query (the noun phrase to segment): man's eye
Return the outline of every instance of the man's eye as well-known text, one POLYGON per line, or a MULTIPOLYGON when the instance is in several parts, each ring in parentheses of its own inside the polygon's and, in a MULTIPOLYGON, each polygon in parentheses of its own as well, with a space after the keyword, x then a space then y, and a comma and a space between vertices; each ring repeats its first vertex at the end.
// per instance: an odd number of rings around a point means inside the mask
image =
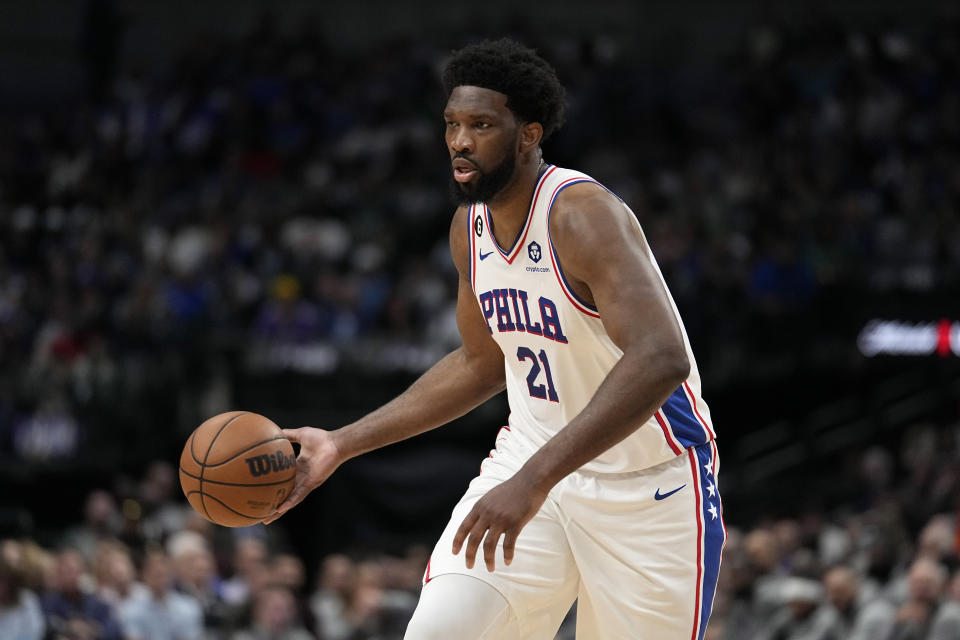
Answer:
POLYGON ((489 123, 483 122, 476 122, 474 126, 479 129, 485 129, 489 127, 489 123))

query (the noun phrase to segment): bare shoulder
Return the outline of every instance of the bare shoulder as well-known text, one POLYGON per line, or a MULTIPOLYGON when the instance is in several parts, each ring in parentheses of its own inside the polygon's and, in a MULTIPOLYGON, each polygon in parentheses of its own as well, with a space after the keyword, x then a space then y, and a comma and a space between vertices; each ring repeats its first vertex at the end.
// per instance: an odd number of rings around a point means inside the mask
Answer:
POLYGON ((606 251, 625 242, 631 244, 638 242, 643 246, 643 237, 632 213, 619 198, 596 183, 585 182, 572 185, 560 192, 553 206, 550 218, 550 231, 553 242, 561 253, 579 253, 583 250, 606 251))
POLYGON ((468 225, 467 218, 469 207, 462 205, 456 209, 452 217, 449 235, 450 248, 453 259, 456 266, 461 273, 465 273, 467 269, 469 248, 468 247, 468 225))

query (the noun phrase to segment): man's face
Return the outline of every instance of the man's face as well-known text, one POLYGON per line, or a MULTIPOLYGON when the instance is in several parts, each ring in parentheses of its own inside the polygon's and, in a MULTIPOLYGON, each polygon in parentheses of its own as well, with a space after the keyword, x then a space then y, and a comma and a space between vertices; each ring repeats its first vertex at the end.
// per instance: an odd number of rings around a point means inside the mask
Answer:
POLYGON ((455 87, 443 112, 446 125, 445 141, 452 161, 451 193, 458 204, 470 204, 476 202, 488 202, 509 184, 514 175, 518 150, 519 122, 507 106, 507 96, 494 90, 471 86, 455 87))
POLYGON ((142 572, 142 581, 153 593, 158 595, 167 591, 170 587, 171 577, 168 562, 165 557, 157 555, 152 555, 146 560, 142 572))

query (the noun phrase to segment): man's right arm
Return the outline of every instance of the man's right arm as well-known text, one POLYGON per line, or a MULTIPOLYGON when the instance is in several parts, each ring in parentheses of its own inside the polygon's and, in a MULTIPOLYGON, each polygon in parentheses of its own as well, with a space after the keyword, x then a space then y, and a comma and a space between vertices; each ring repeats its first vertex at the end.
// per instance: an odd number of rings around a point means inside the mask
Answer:
POLYGON ((295 486, 289 497, 266 522, 271 522, 298 503, 314 488, 323 482, 342 463, 361 454, 433 429, 463 415, 503 390, 505 386, 503 355, 490 333, 473 293, 469 278, 466 209, 461 207, 454 216, 450 231, 450 249, 459 274, 457 321, 463 344, 435 364, 399 396, 356 422, 334 431, 327 431, 310 427, 283 431, 291 441, 300 443, 295 486))

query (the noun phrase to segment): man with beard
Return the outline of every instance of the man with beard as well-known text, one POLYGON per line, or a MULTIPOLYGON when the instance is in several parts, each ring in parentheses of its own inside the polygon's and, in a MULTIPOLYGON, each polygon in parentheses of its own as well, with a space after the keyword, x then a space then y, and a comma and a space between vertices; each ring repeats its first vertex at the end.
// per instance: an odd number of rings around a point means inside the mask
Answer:
POLYGON ((508 40, 476 43, 453 54, 444 71, 446 140, 458 204, 450 230, 451 251, 460 275, 457 317, 463 345, 436 364, 398 398, 352 424, 332 432, 308 427, 284 432, 301 445, 295 489, 270 522, 301 500, 347 459, 450 422, 506 388, 511 412, 491 454, 457 506, 427 565, 420 602, 407 631, 407 638, 513 639, 552 638, 574 600, 578 600, 578 638, 702 638, 710 614, 724 534, 716 476, 719 464, 708 407, 700 397, 700 376, 676 309, 635 216, 621 200, 584 174, 550 165, 543 160, 540 143, 563 123, 564 93, 553 69, 531 50, 508 40))

